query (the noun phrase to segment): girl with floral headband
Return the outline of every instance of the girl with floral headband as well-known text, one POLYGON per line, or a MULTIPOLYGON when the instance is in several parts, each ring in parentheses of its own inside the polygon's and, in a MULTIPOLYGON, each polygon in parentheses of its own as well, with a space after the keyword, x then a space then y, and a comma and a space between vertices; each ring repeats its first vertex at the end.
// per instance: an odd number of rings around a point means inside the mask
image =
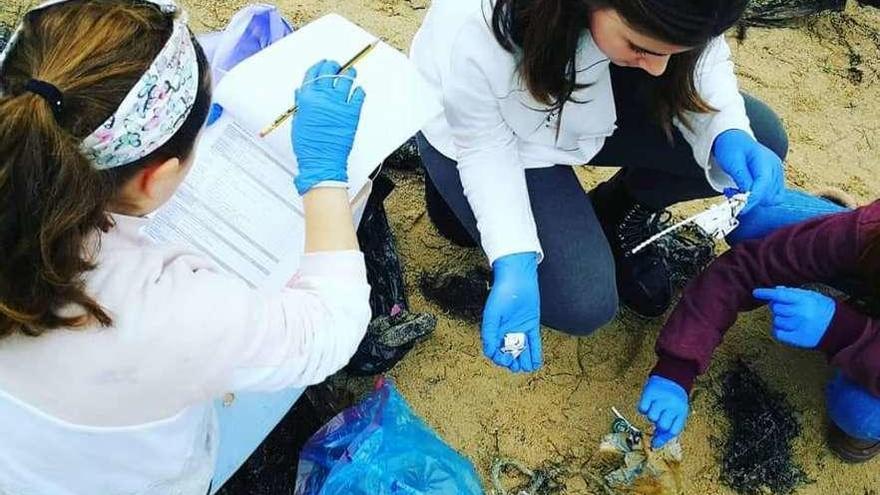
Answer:
POLYGON ((201 255, 177 246, 155 244, 141 234, 145 215, 161 206, 175 191, 190 167, 197 138, 209 112, 211 83, 206 58, 186 26, 182 13, 169 1, 53 0, 28 13, 0 58, 0 282, 0 494, 205 494, 211 484, 218 441, 212 400, 231 390, 271 390, 317 383, 346 364, 363 336, 370 316, 364 261, 357 245, 346 189, 346 167, 365 95, 359 87, 353 91, 354 73, 335 79, 339 64, 323 61, 311 68, 297 97, 299 109, 292 143, 300 169, 295 184, 305 206, 306 244, 299 274, 280 292, 266 295, 223 273, 201 255))

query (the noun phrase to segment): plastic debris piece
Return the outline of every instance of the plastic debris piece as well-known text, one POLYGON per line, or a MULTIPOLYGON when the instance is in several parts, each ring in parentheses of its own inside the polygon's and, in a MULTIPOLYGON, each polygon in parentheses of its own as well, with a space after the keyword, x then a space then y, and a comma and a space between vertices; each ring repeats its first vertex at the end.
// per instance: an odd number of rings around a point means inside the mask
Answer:
POLYGON ((400 310, 394 315, 380 316, 373 319, 368 326, 367 333, 356 352, 345 369, 349 374, 357 376, 369 376, 386 372, 399 362, 413 347, 417 342, 426 338, 435 330, 437 322, 436 317, 428 313, 411 313, 405 310, 400 310))
POLYGON ((546 462, 540 467, 535 469, 530 469, 523 463, 515 459, 497 457, 493 460, 490 470, 490 477, 493 489, 491 495, 547 495, 559 493, 564 493, 565 486, 561 479, 566 474, 567 469, 562 466, 546 462), (527 478, 526 482, 521 484, 514 488, 510 489, 505 488, 502 478, 506 476, 511 478, 511 471, 514 477, 527 478))
POLYGON ((656 487, 659 491, 649 493, 679 493, 681 489, 681 482, 678 470, 684 455, 677 437, 669 442, 661 449, 654 450, 649 447, 650 442, 643 441, 643 433, 613 408, 615 418, 611 426, 612 432, 604 436, 599 447, 600 454, 617 457, 617 468, 605 475, 603 480, 608 487, 628 490, 637 487, 656 487))
POLYGON ((734 195, 702 212, 685 219, 667 228, 644 241, 631 250, 631 254, 635 254, 658 240, 690 224, 698 226, 704 233, 716 239, 722 239, 740 225, 737 217, 745 206, 750 193, 740 193, 734 195))
POLYGON ((506 333, 504 339, 504 344, 501 350, 502 352, 510 355, 515 359, 519 357, 526 348, 526 337, 525 333, 520 332, 506 333))
POLYGON ((437 321, 434 315, 427 313, 410 313, 405 310, 401 310, 390 316, 384 316, 374 319, 371 323, 371 328, 377 337, 377 341, 383 345, 390 347, 399 347, 413 343, 426 337, 434 331, 437 321))
POLYGON ((722 239, 740 225, 737 217, 743 210, 750 194, 748 193, 741 193, 734 195, 723 202, 712 206, 707 210, 696 215, 693 219, 694 223, 700 227, 704 232, 716 239, 722 239))

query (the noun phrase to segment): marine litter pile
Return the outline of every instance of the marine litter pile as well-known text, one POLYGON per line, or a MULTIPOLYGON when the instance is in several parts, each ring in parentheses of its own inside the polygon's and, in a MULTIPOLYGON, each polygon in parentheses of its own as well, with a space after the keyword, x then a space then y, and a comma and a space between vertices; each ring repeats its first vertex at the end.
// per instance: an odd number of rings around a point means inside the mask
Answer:
POLYGON ((801 428, 792 407, 783 395, 770 389, 760 376, 744 362, 739 361, 724 375, 718 403, 730 422, 730 429, 721 447, 721 481, 742 495, 756 495, 770 493, 777 495, 791 494, 799 486, 809 481, 802 467, 793 460, 792 441, 800 435, 801 428))

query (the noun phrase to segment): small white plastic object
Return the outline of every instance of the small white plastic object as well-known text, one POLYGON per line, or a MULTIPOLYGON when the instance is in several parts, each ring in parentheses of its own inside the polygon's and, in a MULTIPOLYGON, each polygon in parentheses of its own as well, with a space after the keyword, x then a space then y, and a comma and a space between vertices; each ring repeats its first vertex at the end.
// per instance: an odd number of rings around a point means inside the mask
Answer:
POLYGON ((512 333, 508 333, 504 335, 504 345, 501 349, 502 352, 511 355, 515 360, 525 350, 526 344, 526 337, 525 333, 519 332, 514 332, 512 333))
POLYGON ((716 239, 722 239, 740 225, 737 217, 746 205, 750 192, 736 194, 702 212, 688 218, 668 228, 649 238, 634 248, 630 253, 635 254, 654 242, 688 224, 693 223, 708 235, 716 239))

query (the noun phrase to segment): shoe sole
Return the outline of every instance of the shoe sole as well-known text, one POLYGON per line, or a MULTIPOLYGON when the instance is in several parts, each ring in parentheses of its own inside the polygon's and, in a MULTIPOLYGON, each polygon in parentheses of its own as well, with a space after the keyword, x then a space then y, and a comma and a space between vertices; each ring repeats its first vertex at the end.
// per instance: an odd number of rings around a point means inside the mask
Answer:
POLYGON ((827 440, 829 448, 843 461, 852 464, 863 463, 872 459, 880 453, 880 441, 867 448, 863 448, 853 445, 850 437, 835 424, 831 422, 828 429, 828 435, 827 440))

